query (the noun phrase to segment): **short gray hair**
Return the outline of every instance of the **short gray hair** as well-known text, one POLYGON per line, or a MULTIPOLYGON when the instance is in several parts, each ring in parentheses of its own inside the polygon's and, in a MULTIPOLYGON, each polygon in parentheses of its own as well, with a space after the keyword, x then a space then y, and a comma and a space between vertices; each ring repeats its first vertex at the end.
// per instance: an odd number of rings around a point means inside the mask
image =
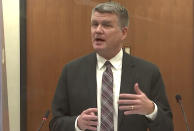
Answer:
POLYGON ((112 2, 107 2, 105 3, 101 3, 97 5, 92 10, 92 14, 93 16, 94 12, 104 13, 108 13, 115 14, 118 16, 119 22, 121 28, 124 27, 128 27, 129 22, 129 18, 127 9, 119 4, 120 3, 112 2))

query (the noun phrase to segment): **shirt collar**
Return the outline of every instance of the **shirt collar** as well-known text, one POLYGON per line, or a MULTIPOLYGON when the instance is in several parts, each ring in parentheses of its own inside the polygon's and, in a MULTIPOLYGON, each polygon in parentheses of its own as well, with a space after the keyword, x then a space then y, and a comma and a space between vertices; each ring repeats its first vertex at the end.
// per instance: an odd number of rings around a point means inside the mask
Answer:
MULTIPOLYGON (((122 65, 123 51, 122 49, 121 49, 118 54, 109 60, 113 67, 117 70, 121 69, 122 65)), ((100 69, 104 66, 104 64, 107 60, 103 57, 101 56, 97 53, 97 68, 100 69)))

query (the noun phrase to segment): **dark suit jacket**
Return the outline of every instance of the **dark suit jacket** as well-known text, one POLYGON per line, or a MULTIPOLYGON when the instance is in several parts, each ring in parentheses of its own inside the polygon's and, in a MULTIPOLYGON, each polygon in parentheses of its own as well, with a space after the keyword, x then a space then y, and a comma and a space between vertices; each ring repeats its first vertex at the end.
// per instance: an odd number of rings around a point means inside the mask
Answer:
MULTIPOLYGON (((83 111, 89 108, 97 108, 97 95, 96 72, 96 65, 97 61, 95 52, 88 55, 80 58, 71 62, 65 66, 62 72, 56 91, 52 105, 52 109, 53 117, 50 123, 50 129, 53 131, 74 131, 75 127, 75 121, 78 115, 83 111)), ((157 67, 154 65, 141 59, 129 55, 124 52, 123 58, 122 71, 121 82, 120 93, 135 93, 133 87, 134 83, 138 82, 141 89, 147 96, 157 104, 158 108, 158 113, 156 119, 153 121, 148 119, 143 115, 132 115, 124 116, 123 112, 119 111, 118 122, 118 131, 146 131, 148 127, 152 131, 173 131, 172 115, 165 92, 165 90, 161 75, 157 67)))

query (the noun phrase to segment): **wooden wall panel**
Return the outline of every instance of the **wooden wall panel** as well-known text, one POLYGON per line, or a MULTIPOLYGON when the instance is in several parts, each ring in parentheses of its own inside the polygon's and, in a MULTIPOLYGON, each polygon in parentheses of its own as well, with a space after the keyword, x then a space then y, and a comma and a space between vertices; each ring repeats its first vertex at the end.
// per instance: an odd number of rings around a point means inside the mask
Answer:
MULTIPOLYGON (((92 51, 92 46, 90 38, 90 20, 91 10, 93 6, 99 2, 103 2, 106 0, 93 0, 91 1, 83 0, 27 0, 27 131, 32 131, 37 130, 41 122, 41 118, 44 113, 47 109, 50 109, 52 100, 55 90, 57 83, 59 77, 63 67, 66 63, 75 58, 86 54, 92 51)), ((43 128, 44 131, 48 130, 48 121, 43 128)))
POLYGON ((177 0, 140 0, 136 1, 128 0, 115 0, 126 6, 128 9, 130 17, 130 21, 129 34, 126 42, 130 45, 132 54, 148 60, 158 65, 161 70, 165 82, 167 94, 173 111, 174 119, 175 131, 186 131, 186 129, 181 111, 178 104, 176 103, 175 96, 178 93, 182 95, 183 99, 183 104, 188 117, 189 124, 192 131, 194 130, 193 120, 194 116, 194 107, 193 98, 194 100, 193 89, 194 86, 193 81, 194 79, 193 74, 194 66, 193 61, 194 61, 193 28, 193 0, 183 0, 185 1, 177 0))

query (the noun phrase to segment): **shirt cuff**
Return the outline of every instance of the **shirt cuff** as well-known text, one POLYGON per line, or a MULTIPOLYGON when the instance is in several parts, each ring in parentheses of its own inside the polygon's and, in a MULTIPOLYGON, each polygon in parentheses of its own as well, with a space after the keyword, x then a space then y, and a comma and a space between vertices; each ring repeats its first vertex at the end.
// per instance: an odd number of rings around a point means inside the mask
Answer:
POLYGON ((80 130, 78 126, 77 125, 77 121, 79 117, 80 116, 78 116, 75 121, 75 131, 82 131, 84 130, 80 130))
POLYGON ((146 117, 152 120, 154 120, 156 117, 158 112, 158 108, 156 104, 153 102, 154 104, 154 110, 151 114, 145 115, 146 117))

